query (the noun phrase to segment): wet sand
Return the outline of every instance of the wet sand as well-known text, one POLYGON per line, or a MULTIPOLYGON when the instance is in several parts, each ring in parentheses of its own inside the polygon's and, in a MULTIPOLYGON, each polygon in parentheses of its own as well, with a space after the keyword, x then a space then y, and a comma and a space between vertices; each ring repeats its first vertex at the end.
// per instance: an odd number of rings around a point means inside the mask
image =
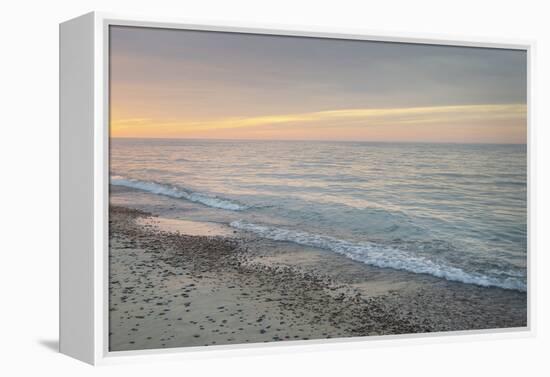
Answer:
POLYGON ((371 267, 326 251, 262 239, 216 224, 158 218, 146 212, 119 206, 111 206, 110 210, 109 337, 110 351, 327 338, 510 327, 526 326, 526 294, 519 292, 450 282, 428 276, 371 267))

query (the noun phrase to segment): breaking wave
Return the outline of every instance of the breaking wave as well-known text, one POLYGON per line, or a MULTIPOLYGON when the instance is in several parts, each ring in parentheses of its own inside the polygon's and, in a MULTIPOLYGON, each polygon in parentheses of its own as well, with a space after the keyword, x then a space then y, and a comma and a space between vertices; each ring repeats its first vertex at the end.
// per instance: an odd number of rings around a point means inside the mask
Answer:
POLYGON ((149 192, 154 194, 167 196, 173 198, 184 199, 193 202, 199 203, 210 207, 233 211, 240 211, 248 209, 248 207, 235 201, 203 193, 195 192, 179 187, 147 181, 143 181, 135 179, 131 179, 119 176, 115 176, 111 178, 110 184, 118 186, 122 186, 149 192))
POLYGON ((522 276, 515 274, 507 274, 503 271, 499 271, 498 276, 489 276, 474 272, 467 272, 459 268, 437 263, 422 257, 413 255, 404 250, 371 242, 355 243, 337 238, 281 228, 255 224, 242 221, 234 221, 229 224, 234 228, 254 233, 261 237, 273 240, 291 242, 301 245, 322 248, 341 254, 351 259, 370 265, 383 268, 389 268, 423 274, 427 274, 453 281, 488 287, 496 287, 513 290, 526 291, 526 284, 522 276))

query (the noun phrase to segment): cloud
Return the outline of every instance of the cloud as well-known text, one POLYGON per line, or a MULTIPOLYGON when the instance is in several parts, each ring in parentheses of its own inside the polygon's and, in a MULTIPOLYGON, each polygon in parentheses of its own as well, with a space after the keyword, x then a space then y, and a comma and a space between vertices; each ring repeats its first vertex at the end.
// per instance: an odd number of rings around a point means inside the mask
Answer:
POLYGON ((227 129, 255 129, 261 127, 279 127, 283 129, 289 126, 294 128, 301 127, 312 128, 312 133, 321 128, 351 126, 359 128, 388 125, 413 125, 460 123, 466 122, 483 124, 500 120, 516 119, 521 120, 526 119, 526 104, 490 104, 488 105, 471 105, 398 108, 366 108, 329 110, 313 112, 245 117, 230 117, 191 121, 168 119, 132 118, 114 120, 111 125, 112 130, 115 134, 120 130, 125 129, 129 132, 132 128, 139 134, 143 133, 144 129, 162 134, 169 133, 184 136, 188 133, 201 132, 214 132, 227 129))

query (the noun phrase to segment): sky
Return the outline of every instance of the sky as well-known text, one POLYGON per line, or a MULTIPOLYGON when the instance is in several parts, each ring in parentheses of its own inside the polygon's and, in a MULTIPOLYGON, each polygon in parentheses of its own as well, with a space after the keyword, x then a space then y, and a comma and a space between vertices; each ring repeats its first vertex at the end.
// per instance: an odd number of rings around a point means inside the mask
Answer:
POLYGON ((110 28, 110 124, 112 137, 311 140, 334 140, 408 142, 525 143, 527 134, 526 108, 527 84, 526 51, 512 50, 328 39, 116 26, 110 28))

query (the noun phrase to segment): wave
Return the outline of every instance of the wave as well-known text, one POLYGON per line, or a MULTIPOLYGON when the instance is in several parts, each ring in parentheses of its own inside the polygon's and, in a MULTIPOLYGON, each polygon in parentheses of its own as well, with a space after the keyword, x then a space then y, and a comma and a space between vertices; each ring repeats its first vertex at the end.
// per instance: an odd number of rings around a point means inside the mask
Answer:
POLYGON ((121 186, 137 189, 159 195, 162 195, 174 198, 183 199, 193 202, 199 203, 210 207, 227 210, 236 211, 240 211, 248 209, 248 207, 235 201, 203 193, 194 192, 183 188, 154 182, 144 181, 117 176, 112 176, 110 182, 112 185, 121 186))
POLYGON ((488 287, 496 287, 525 292, 527 287, 523 279, 515 274, 506 274, 502 271, 499 272, 499 277, 489 276, 474 272, 467 272, 459 268, 438 263, 419 256, 415 256, 403 250, 370 242, 354 243, 332 237, 250 223, 242 221, 234 221, 229 224, 234 228, 254 233, 264 238, 279 241, 293 242, 297 244, 325 249, 341 254, 349 258, 375 267, 388 268, 422 274, 427 274, 448 280, 488 287))

